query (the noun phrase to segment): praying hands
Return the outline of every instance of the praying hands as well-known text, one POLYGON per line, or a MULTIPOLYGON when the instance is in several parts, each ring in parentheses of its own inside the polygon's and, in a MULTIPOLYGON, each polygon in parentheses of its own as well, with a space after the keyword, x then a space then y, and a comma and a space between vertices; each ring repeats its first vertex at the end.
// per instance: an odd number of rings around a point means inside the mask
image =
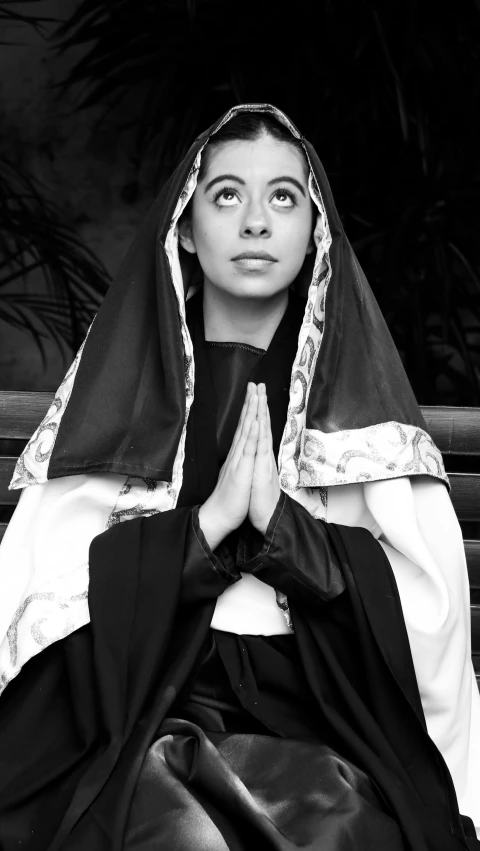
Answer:
POLYGON ((239 527, 247 515, 254 527, 264 534, 279 498, 280 488, 275 457, 273 451, 272 436, 265 385, 249 383, 245 400, 229 453, 220 472, 216 487, 199 511, 200 526, 210 547, 214 549, 230 532, 239 527))

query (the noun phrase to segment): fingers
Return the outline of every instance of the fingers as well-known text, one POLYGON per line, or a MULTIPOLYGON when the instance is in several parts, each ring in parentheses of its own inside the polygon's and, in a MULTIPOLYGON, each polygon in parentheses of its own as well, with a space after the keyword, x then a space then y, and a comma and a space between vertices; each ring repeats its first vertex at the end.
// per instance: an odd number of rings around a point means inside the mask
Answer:
POLYGON ((271 424, 265 384, 259 384, 257 390, 259 398, 258 411, 259 429, 258 452, 266 454, 273 451, 273 442, 271 430, 271 424))
MULTIPOLYGON (((257 421, 258 403, 258 395, 257 395, 255 385, 252 385, 255 390, 251 391, 249 396, 245 414, 238 438, 233 448, 232 457, 232 462, 236 465, 240 460, 245 450, 247 440, 254 440, 255 450, 257 445, 258 435, 258 425, 252 430, 252 424, 257 421)), ((251 444, 249 442, 249 449, 251 444)))
POLYGON ((250 398, 254 390, 256 390, 256 385, 252 382, 247 383, 247 389, 244 402, 232 443, 229 454, 233 454, 241 435, 247 412, 250 398))
POLYGON ((267 401, 266 408, 267 429, 269 441, 269 445, 272 452, 273 454, 273 437, 271 427, 271 422, 269 409, 267 401))
POLYGON ((257 449, 257 453, 266 455, 269 451, 268 419, 267 421, 268 407, 267 402, 266 389, 264 384, 260 384, 258 387, 258 396, 259 398, 257 419, 259 423, 259 433, 257 449))
POLYGON ((251 423, 250 428, 245 444, 243 451, 243 456, 253 460, 256 454, 257 450, 258 435, 259 431, 259 426, 258 419, 255 418, 251 423))

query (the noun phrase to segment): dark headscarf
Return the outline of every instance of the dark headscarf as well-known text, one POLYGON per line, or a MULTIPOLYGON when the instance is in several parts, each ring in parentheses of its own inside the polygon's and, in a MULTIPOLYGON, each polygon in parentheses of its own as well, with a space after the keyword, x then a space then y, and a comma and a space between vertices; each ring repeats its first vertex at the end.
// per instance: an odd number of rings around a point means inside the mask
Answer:
POLYGON ((280 457, 282 484, 285 489, 423 474, 445 479, 441 456, 431 441, 394 344, 375 299, 344 232, 326 175, 315 151, 283 113, 266 103, 236 106, 194 141, 153 205, 103 303, 83 347, 58 392, 54 404, 20 460, 11 486, 16 487, 78 473, 111 472, 171 483, 177 494, 181 483, 186 423, 193 396, 195 378, 192 346, 185 320, 184 294, 189 282, 183 280, 177 244, 177 223, 196 186, 202 149, 223 125, 241 112, 267 113, 283 124, 302 145, 310 166, 309 190, 319 212, 315 236, 317 255, 313 271, 309 257, 296 285, 308 278, 304 294, 308 299, 292 374, 290 405, 280 457))

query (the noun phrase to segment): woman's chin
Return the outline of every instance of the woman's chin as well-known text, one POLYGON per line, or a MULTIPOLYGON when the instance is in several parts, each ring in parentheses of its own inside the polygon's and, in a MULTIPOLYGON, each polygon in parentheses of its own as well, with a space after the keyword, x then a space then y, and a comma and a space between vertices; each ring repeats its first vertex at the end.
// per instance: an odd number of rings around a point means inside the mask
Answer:
POLYGON ((214 285, 215 289, 229 296, 240 299, 260 299, 271 298, 287 291, 290 284, 274 282, 261 275, 256 276, 236 277, 234 282, 218 286, 214 285))

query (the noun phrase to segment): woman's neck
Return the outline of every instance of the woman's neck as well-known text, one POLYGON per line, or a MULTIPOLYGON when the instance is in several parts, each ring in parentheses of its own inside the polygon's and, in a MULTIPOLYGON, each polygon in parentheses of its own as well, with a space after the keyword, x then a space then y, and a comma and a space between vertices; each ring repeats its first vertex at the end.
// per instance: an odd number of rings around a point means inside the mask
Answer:
POLYGON ((288 303, 288 289, 282 291, 267 299, 243 299, 205 285, 203 292, 203 306, 205 333, 206 341, 245 343, 258 348, 267 349, 283 316, 288 303))

